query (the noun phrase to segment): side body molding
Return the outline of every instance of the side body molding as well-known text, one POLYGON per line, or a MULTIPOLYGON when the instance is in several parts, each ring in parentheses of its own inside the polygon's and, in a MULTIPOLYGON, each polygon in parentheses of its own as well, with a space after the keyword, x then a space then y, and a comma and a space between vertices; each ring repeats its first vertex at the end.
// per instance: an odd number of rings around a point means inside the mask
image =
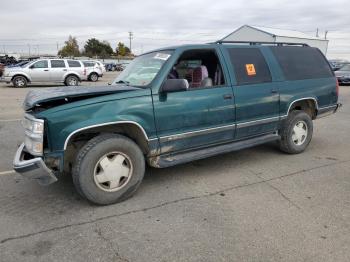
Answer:
POLYGON ((143 127, 138 123, 133 121, 117 121, 113 122, 108 122, 101 124, 92 125, 88 126, 78 129, 71 133, 69 135, 66 139, 64 144, 64 148, 62 149, 66 150, 68 144, 70 139, 72 138, 72 136, 82 131, 90 129, 97 127, 112 125, 119 124, 132 124, 138 127, 142 132, 144 136, 144 137, 148 142, 153 141, 159 139, 157 138, 149 139, 149 138, 143 127))

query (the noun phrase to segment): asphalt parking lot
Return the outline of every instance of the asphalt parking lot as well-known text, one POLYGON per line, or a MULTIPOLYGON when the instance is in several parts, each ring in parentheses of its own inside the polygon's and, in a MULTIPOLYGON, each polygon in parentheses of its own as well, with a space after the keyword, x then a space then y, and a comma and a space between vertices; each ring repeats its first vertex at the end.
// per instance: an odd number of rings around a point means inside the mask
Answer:
MULTIPOLYGON (((75 191, 69 176, 47 187, 42 187, 32 181, 26 180, 11 171, 12 159, 17 147, 24 140, 20 122, 22 115, 21 104, 26 93, 31 88, 44 88, 37 86, 24 89, 15 89, 1 83, 0 91, 0 261, 185 261, 350 261, 350 86, 340 87, 342 108, 338 113, 314 122, 314 138, 305 153, 298 155, 288 155, 281 153, 273 143, 166 169, 148 169, 145 179, 136 195, 127 201, 119 204, 103 207, 94 206, 79 197, 75 191)), ((109 83, 116 73, 108 73, 97 84, 109 83)))

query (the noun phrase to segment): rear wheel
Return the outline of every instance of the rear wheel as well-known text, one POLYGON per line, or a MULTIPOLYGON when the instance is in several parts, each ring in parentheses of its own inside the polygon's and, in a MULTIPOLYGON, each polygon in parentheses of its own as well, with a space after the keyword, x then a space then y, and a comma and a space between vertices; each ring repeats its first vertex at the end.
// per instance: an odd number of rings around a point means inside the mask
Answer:
POLYGON ((12 82, 15 88, 16 87, 18 88, 25 87, 27 86, 27 79, 23 76, 17 76, 13 78, 12 82))
POLYGON ((89 80, 93 82, 94 82, 98 81, 98 77, 99 78, 97 74, 95 73, 91 73, 89 77, 89 80))
POLYGON ((68 86, 78 86, 79 82, 79 81, 78 77, 71 75, 67 77, 65 81, 65 85, 68 86))
POLYGON ((87 143, 78 153, 73 170, 73 182, 79 193, 93 203, 103 205, 116 203, 124 200, 133 195, 141 183, 144 176, 145 168, 145 162, 143 154, 139 147, 133 141, 126 137, 114 134, 105 134, 94 138, 87 143))
POLYGON ((311 141, 313 132, 313 125, 311 117, 306 112, 297 110, 290 113, 285 121, 282 126, 280 134, 281 135, 281 139, 279 143, 280 149, 285 152, 291 154, 297 154, 303 152, 311 141))

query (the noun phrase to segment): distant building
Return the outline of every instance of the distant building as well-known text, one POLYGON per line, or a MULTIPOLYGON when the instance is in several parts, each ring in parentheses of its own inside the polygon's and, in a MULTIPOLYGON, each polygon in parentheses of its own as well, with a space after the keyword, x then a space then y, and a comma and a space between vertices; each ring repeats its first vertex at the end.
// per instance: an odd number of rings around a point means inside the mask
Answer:
POLYGON ((220 40, 231 41, 241 41, 272 42, 270 43, 276 42, 299 43, 304 43, 310 46, 319 48, 326 56, 328 45, 328 40, 317 37, 311 36, 302 32, 292 30, 288 30, 272 28, 265 27, 244 25, 239 28, 222 39, 220 40))

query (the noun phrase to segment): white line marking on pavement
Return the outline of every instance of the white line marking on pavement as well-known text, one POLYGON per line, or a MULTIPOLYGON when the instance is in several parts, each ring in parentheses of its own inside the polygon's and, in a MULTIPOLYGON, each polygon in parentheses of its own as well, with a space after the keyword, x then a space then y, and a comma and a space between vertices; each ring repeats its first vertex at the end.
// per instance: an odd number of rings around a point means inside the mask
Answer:
POLYGON ((0 176, 11 175, 17 173, 13 170, 9 170, 11 171, 4 171, 0 172, 0 176))
POLYGON ((15 122, 23 120, 21 119, 6 119, 8 120, 4 119, 0 119, 0 122, 15 122))

